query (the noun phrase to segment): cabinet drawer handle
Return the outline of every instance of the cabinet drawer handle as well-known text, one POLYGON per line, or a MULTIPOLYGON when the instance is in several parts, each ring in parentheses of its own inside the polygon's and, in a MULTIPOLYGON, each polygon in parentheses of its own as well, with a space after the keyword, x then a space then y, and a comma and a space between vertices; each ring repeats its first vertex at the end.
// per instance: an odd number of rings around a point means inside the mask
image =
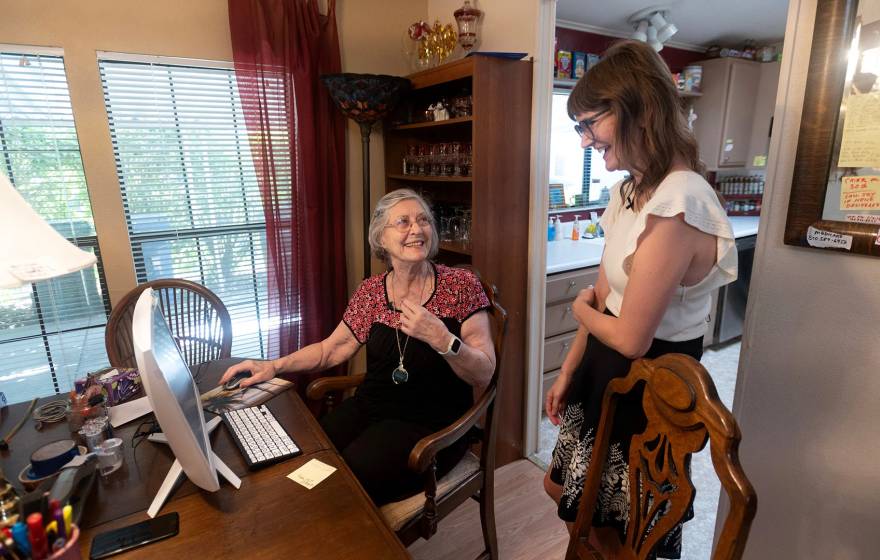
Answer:
POLYGON ((572 308, 571 306, 567 306, 564 311, 564 315, 572 312, 572 308))
POLYGON ((569 288, 574 288, 576 286, 576 282, 575 280, 571 280, 569 284, 569 288))
POLYGON ((566 342, 562 344, 563 351, 569 347, 569 342, 566 342))

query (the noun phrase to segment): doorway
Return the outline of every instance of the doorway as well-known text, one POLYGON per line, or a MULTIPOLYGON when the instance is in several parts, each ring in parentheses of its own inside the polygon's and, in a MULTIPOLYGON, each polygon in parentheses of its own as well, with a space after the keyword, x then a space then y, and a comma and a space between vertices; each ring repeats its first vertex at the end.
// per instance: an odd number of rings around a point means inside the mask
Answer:
MULTIPOLYGON (((702 361, 712 377, 722 402, 732 410, 740 352, 740 337, 759 217, 776 91, 779 63, 771 60, 781 49, 789 0, 770 2, 748 0, 724 7, 725 14, 705 13, 719 8, 697 0, 681 0, 666 15, 681 31, 673 38, 667 41, 660 52, 673 72, 683 72, 686 66, 698 65, 714 56, 702 78, 713 77, 714 66, 724 66, 732 61, 714 61, 721 53, 706 53, 713 43, 729 50, 743 51, 743 41, 749 37, 756 39, 753 57, 766 57, 767 63, 751 60, 746 64, 749 83, 724 84, 726 95, 741 95, 739 87, 754 93, 749 115, 739 115, 739 120, 750 122, 736 153, 742 152, 741 162, 722 162, 727 153, 721 139, 714 147, 701 140, 701 156, 709 169, 707 180, 728 195, 727 206, 740 254, 740 280, 717 294, 712 323, 702 361), (760 25, 755 23, 754 13, 762 13, 760 25)), ((569 50, 574 70, 579 59, 588 67, 591 54, 599 54, 619 38, 629 38, 635 30, 628 20, 632 14, 650 5, 643 0, 610 4, 593 0, 557 0, 555 25, 542 30, 556 38, 556 50, 569 50), (587 56, 575 56, 580 51, 587 56)), ((560 303, 545 301, 546 314, 540 317, 541 334, 531 341, 533 349, 543 347, 542 362, 532 381, 526 442, 531 459, 544 469, 550 463, 558 429, 543 415, 543 393, 558 371, 547 370, 548 353, 561 345, 566 334, 556 327, 545 332, 553 309, 560 303), (540 400, 540 406, 530 406, 540 400)), ((694 519, 685 525, 683 558, 699 560, 711 556, 720 488, 707 448, 693 458, 693 480, 697 490, 694 519)), ((573 214, 600 211, 604 184, 594 183, 583 171, 581 176, 566 177, 550 174, 547 213, 557 215, 563 223, 573 221, 573 214)), ((706 122, 711 121, 712 107, 708 96, 702 96, 698 85, 683 103, 706 122)), ((589 265, 577 270, 552 268, 549 261, 556 253, 547 241, 547 294, 557 275, 591 270, 589 265)), ((555 76, 554 93, 573 86, 574 78, 555 76)), ((555 166, 552 152, 547 160, 553 173, 572 166, 555 166)))

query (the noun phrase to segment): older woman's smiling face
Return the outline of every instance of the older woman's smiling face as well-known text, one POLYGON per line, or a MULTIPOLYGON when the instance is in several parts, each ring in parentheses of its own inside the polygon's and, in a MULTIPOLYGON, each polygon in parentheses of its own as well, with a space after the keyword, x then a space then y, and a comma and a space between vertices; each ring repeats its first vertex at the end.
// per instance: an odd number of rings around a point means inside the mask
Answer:
POLYGON ((422 261, 427 258, 431 242, 432 230, 430 219, 422 206, 418 201, 410 199, 397 203, 387 212, 388 220, 384 228, 382 236, 382 246, 387 252, 394 266, 395 262, 407 262, 414 263, 422 261))

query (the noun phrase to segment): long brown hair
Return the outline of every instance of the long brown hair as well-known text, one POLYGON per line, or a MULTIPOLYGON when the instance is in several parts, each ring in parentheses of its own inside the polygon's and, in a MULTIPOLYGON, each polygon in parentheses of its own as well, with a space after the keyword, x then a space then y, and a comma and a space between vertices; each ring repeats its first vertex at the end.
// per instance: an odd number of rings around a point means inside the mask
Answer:
POLYGON ((621 198, 639 206, 648 200, 678 157, 693 170, 702 175, 705 169, 699 158, 698 146, 690 129, 668 67, 656 52, 645 43, 627 40, 616 43, 605 52, 601 60, 577 82, 568 100, 567 109, 570 117, 575 121, 576 115, 586 112, 610 111, 618 119, 614 146, 623 161, 642 176, 639 182, 632 175, 621 185, 621 198))

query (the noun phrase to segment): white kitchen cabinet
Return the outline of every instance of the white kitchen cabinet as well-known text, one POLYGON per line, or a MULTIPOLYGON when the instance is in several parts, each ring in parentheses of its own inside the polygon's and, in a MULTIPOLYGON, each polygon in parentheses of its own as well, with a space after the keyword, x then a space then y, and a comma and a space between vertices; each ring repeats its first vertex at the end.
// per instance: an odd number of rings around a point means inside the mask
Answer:
POLYGON ((766 167, 766 161, 769 150, 770 138, 779 78, 780 62, 773 62, 760 64, 760 76, 755 97, 751 139, 746 164, 748 168, 761 169, 766 167))
POLYGON ((699 62, 702 67, 702 96, 693 100, 693 107, 698 117, 694 123, 694 132, 699 144, 701 158, 709 170, 746 166, 752 138, 755 99, 761 75, 761 63, 742 59, 728 58, 719 58, 699 62))
POLYGON ((546 286, 545 336, 542 373, 542 396, 546 397, 547 392, 560 373, 560 369, 575 337, 579 325, 572 315, 571 304, 581 290, 598 282, 598 265, 555 274, 548 275, 546 286))

